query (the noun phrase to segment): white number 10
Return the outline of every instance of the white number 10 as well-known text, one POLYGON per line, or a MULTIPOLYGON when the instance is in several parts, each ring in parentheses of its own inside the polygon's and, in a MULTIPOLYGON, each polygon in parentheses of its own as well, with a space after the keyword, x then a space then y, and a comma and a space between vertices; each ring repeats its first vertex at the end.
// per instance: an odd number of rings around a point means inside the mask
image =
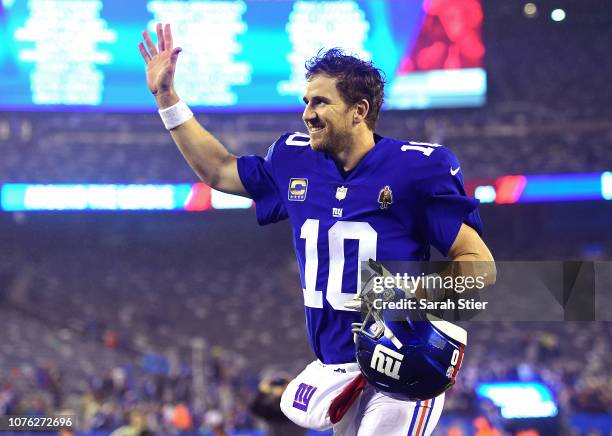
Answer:
MULTIPOLYGON (((377 233, 367 222, 338 221, 328 230, 329 252, 329 271, 326 298, 330 305, 337 310, 347 310, 342 305, 347 301, 355 297, 354 293, 342 293, 342 280, 345 262, 344 251, 344 240, 349 239, 358 240, 358 272, 355 278, 355 293, 360 289, 361 262, 366 261, 370 258, 376 259, 377 233)), ((305 284, 304 295, 304 303, 306 307, 323 308, 322 292, 316 290, 318 263, 318 249, 319 220, 313 219, 307 219, 301 228, 300 238, 305 239, 305 257, 304 280, 305 284)))

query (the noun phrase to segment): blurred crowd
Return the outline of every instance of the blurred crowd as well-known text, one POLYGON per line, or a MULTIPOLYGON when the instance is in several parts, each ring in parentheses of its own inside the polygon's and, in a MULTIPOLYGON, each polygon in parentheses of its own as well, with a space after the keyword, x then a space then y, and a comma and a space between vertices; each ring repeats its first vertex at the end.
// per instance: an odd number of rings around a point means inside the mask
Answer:
MULTIPOLYGON (((117 250, 43 250, 37 255, 3 254, 4 276, 0 298, 0 330, 6 335, 0 356, 0 414, 60 411, 78 414, 79 429, 112 431, 127 424, 163 434, 198 429, 209 431, 252 429, 262 424, 251 411, 262 380, 288 379, 314 358, 307 347, 297 273, 290 252, 280 247, 258 260, 248 247, 233 260, 241 264, 241 274, 231 277, 225 256, 212 257, 205 247, 200 258, 174 250, 155 255, 149 246, 117 250), (242 257, 252 260, 242 264, 242 257)), ((472 322, 464 322, 469 332, 469 343, 459 383, 447 394, 446 413, 475 417, 487 405, 475 395, 475 386, 484 381, 541 381, 551 388, 564 416, 579 413, 612 413, 611 378, 607 364, 612 358, 609 342, 612 332, 611 323, 559 322, 472 322)))
POLYGON ((469 332, 469 346, 461 376, 461 382, 456 385, 447 397, 446 411, 476 415, 479 405, 474 391, 478 383, 500 381, 542 382, 552 389, 559 403, 560 409, 567 413, 611 413, 612 395, 609 389, 612 379, 606 363, 612 356, 609 346, 612 329, 610 323, 591 323, 571 322, 547 323, 527 322, 517 323, 476 322, 465 325, 469 332))
POLYGON ((246 249, 232 259, 213 256, 216 247, 212 244, 193 257, 178 250, 154 255, 149 247, 129 247, 126 252, 100 249, 44 250, 35 254, 2 253, 3 281, 0 285, 0 330, 5 333, 0 357, 0 414, 63 412, 77 413, 79 429, 109 431, 133 421, 157 434, 196 428, 214 430, 219 427, 236 429, 257 427, 250 409, 263 374, 277 379, 289 369, 293 372, 310 358, 304 332, 300 293, 296 293, 295 271, 286 252, 252 262, 258 252, 246 249), (239 274, 234 273, 231 264, 240 265, 239 274), (279 330, 285 343, 279 345, 279 330))

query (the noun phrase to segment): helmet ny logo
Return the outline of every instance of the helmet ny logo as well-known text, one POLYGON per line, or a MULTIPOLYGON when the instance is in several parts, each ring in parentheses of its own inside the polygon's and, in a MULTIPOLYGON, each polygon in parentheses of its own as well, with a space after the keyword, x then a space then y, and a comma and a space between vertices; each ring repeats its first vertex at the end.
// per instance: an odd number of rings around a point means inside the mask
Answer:
POLYGON ((385 375, 396 380, 400 380, 399 371, 401 366, 401 362, 404 356, 400 353, 390 349, 379 343, 375 348, 372 357, 372 358, 370 367, 385 375))
POLYGON ((295 395, 293 403, 293 407, 303 411, 307 411, 310 401, 312 397, 317 389, 316 387, 303 383, 301 383, 298 388, 295 395))

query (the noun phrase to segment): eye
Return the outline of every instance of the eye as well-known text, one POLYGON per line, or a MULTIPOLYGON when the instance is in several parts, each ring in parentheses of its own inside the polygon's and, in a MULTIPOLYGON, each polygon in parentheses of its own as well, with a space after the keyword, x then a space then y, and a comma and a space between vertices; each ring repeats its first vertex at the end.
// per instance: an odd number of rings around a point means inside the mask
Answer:
POLYGON ((322 105, 326 104, 327 102, 324 98, 314 97, 310 100, 303 98, 303 101, 306 106, 320 107, 322 105))

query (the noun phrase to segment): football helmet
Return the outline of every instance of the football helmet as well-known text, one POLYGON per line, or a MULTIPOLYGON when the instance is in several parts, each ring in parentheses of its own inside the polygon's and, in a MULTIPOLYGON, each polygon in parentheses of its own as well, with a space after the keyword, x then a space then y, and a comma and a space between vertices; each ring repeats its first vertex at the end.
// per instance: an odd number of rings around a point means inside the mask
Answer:
POLYGON ((366 312, 363 322, 352 324, 356 347, 356 357, 361 371, 370 384, 386 395, 400 400, 421 401, 436 397, 448 389, 454 384, 462 362, 467 341, 467 333, 463 328, 435 317, 420 309, 417 301, 412 294, 404 289, 391 288, 377 289, 373 284, 373 279, 378 276, 390 276, 389 272, 379 263, 370 260, 369 266, 373 272, 360 293, 357 299, 347 303, 347 308, 356 308, 360 306, 366 312), (395 303, 392 309, 382 302, 395 303))

